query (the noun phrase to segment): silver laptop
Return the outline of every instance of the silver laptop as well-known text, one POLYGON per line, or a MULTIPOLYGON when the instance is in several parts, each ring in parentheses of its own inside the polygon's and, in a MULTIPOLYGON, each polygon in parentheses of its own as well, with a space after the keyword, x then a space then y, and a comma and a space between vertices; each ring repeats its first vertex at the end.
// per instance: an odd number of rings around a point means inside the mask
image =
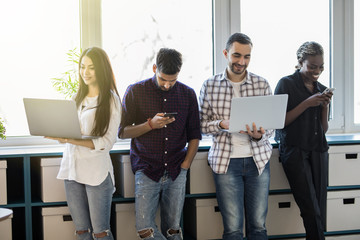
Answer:
POLYGON ((258 129, 262 126, 265 130, 270 129, 280 129, 284 127, 287 106, 288 94, 281 94, 279 95, 273 95, 261 96, 247 97, 233 98, 231 104, 230 121, 229 132, 238 132, 242 130, 246 131, 246 125, 249 125, 252 130, 252 123, 254 122, 258 129))
POLYGON ((43 136, 54 137, 69 138, 78 139, 97 138, 90 136, 83 136, 81 133, 80 125, 76 106, 76 102, 73 100, 62 100, 48 99, 28 98, 24 98, 23 100, 30 134, 36 136, 43 136))

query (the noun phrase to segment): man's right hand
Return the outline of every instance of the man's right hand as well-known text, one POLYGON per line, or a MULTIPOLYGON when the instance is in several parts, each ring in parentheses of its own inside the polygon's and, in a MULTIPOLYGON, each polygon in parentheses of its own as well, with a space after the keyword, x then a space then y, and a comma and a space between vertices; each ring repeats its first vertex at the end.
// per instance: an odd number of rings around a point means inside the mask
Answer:
POLYGON ((171 123, 176 120, 175 119, 173 116, 172 118, 168 117, 164 117, 164 113, 157 113, 151 120, 151 125, 153 129, 158 129, 162 128, 171 123))
POLYGON ((230 121, 228 120, 222 120, 219 125, 220 125, 221 128, 224 129, 228 130, 229 129, 229 125, 230 121))

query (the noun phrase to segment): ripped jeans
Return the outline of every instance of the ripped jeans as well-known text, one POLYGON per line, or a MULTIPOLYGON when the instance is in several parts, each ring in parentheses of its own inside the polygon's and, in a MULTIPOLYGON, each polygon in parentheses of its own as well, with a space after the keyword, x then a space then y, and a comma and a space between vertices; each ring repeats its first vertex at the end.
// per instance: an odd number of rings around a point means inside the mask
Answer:
POLYGON ((65 188, 67 200, 70 211, 75 227, 77 231, 86 231, 85 233, 77 234, 77 240, 90 240, 94 239, 109 240, 114 240, 113 236, 110 230, 110 218, 112 197, 114 188, 110 174, 109 174, 105 180, 99 186, 92 186, 84 184, 81 184, 75 181, 65 180, 65 188), (101 238, 97 238, 93 235, 102 232, 106 232, 107 236, 101 238))
POLYGON ((135 173, 135 196, 136 218, 136 228, 138 232, 145 230, 150 230, 150 235, 144 238, 148 240, 152 239, 159 240, 183 240, 180 226, 180 222, 185 196, 185 191, 187 170, 182 168, 179 176, 173 181, 168 175, 166 171, 163 177, 157 183, 149 178, 140 170, 135 173), (161 233, 156 225, 155 220, 157 209, 160 204, 161 216, 161 233), (177 233, 171 234, 172 229, 178 232, 177 233))

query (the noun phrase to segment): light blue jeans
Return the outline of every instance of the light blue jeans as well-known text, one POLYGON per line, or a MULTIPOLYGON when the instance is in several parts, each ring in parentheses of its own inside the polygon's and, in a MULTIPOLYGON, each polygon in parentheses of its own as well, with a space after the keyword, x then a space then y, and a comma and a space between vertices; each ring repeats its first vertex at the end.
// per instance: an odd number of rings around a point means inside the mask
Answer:
POLYGON ((73 221, 75 225, 76 231, 88 231, 82 234, 77 234, 77 240, 90 240, 95 239, 110 240, 114 239, 110 229, 110 219, 112 196, 114 187, 110 175, 98 186, 90 186, 85 184, 81 184, 75 181, 65 180, 65 188, 67 201, 73 221), (93 234, 107 232, 107 236, 100 238, 96 238, 93 234))
POLYGON ((170 240, 178 240, 183 239, 180 225, 180 221, 185 197, 185 191, 187 170, 182 168, 179 175, 173 182, 166 172, 159 182, 155 182, 149 178, 140 170, 135 173, 135 196, 136 218, 136 228, 138 232, 145 230, 151 230, 151 235, 143 239, 170 240), (161 233, 155 223, 156 214, 159 205, 160 205, 161 217, 161 233), (168 230, 178 230, 178 233, 170 234, 168 230))
POLYGON ((224 228, 223 238, 224 240, 243 239, 244 233, 243 234, 244 215, 246 220, 246 235, 248 240, 262 240, 268 239, 265 225, 268 206, 268 196, 270 180, 270 172, 269 161, 267 164, 263 173, 259 176, 257 168, 252 157, 247 158, 231 158, 228 170, 226 174, 213 174, 216 186, 216 194, 220 211, 222 215, 224 228))

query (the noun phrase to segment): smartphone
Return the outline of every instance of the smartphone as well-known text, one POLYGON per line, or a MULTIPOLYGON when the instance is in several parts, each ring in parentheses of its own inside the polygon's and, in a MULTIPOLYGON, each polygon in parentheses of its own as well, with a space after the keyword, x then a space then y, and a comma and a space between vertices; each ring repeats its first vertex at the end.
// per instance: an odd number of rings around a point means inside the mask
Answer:
POLYGON ((334 92, 335 88, 326 88, 322 93, 322 94, 326 94, 330 92, 334 92))
POLYGON ((164 117, 174 118, 178 113, 176 112, 173 112, 169 113, 165 113, 164 117))

